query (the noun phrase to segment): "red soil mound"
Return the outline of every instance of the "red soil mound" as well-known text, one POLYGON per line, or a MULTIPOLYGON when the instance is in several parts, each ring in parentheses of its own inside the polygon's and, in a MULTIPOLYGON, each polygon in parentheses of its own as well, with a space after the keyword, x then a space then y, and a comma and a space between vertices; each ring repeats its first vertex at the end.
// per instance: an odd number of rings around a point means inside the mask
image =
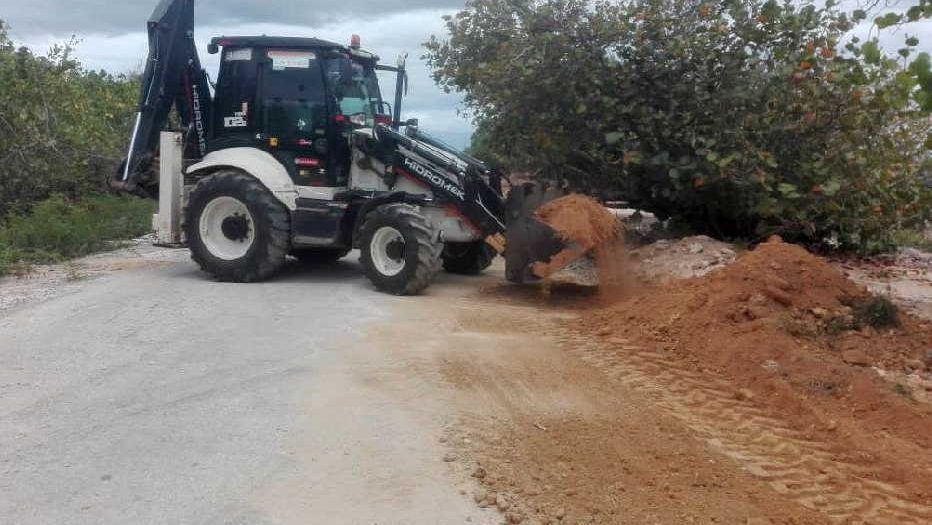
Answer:
POLYGON ((635 296, 585 316, 578 331, 622 338, 694 366, 697 371, 714 371, 731 379, 738 390, 735 395, 750 396, 790 416, 801 428, 828 440, 849 443, 849 450, 870 451, 865 457, 853 458, 884 471, 877 476, 902 482, 926 497, 932 497, 932 453, 932 411, 927 404, 917 403, 908 388, 882 379, 872 367, 899 371, 923 359, 932 345, 932 331, 928 324, 901 313, 899 327, 878 329, 857 323, 858 309, 871 296, 821 259, 796 246, 772 239, 727 267, 706 276, 640 290, 635 296))

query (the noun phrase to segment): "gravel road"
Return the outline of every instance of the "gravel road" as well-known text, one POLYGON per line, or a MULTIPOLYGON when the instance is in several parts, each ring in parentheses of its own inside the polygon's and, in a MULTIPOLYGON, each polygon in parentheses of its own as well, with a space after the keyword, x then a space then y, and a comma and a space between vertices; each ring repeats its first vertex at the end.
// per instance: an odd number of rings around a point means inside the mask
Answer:
MULTIPOLYGON (((83 280, 64 280, 49 269, 32 281, 0 280, 0 294, 17 296, 0 315, 0 524, 265 524, 280 523, 373 524, 484 523, 495 518, 477 509, 444 459, 441 421, 422 409, 432 401, 415 396, 407 386, 385 388, 365 378, 390 364, 364 337, 370 325, 386 322, 403 300, 376 293, 363 278, 353 256, 330 268, 309 269, 295 265, 273 282, 252 285, 218 284, 200 274, 184 253, 147 248, 82 260, 83 280)), ((450 281, 446 286, 471 286, 450 281)))

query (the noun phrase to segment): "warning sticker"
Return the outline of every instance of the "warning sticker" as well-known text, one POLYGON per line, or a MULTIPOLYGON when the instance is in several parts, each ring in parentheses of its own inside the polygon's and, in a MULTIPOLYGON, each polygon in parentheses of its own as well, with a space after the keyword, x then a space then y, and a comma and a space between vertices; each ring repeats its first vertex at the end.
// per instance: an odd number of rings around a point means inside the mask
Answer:
POLYGON ((306 69, 310 67, 310 62, 317 57, 313 52, 305 51, 268 51, 268 56, 272 61, 273 70, 282 70, 291 68, 306 69))
POLYGON ((252 48, 241 48, 239 49, 234 49, 230 50, 225 53, 225 61, 229 62, 232 61, 248 61, 252 60, 252 48))
POLYGON ((233 117, 224 117, 224 127, 228 128, 233 127, 247 127, 248 125, 245 114, 239 112, 235 112, 233 117))

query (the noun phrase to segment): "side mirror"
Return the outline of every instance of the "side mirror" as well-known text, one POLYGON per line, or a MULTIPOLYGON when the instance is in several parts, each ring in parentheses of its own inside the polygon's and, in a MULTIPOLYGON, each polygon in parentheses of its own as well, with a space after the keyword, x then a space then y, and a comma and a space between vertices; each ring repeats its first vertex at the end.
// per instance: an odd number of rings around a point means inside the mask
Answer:
POLYGON ((415 128, 419 126, 419 119, 415 118, 411 118, 404 122, 404 125, 407 126, 411 127, 415 127, 415 128))
POLYGON ((219 45, 216 43, 209 43, 207 49, 209 54, 217 54, 219 51, 219 45))

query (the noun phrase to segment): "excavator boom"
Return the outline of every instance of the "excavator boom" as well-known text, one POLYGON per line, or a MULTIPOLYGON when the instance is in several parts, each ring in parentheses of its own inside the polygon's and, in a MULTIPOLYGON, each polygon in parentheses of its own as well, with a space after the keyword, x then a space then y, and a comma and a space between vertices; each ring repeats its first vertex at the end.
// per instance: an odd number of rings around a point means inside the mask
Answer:
POLYGON ((146 196, 154 196, 154 189, 157 184, 157 174, 153 172, 153 162, 157 157, 159 135, 168 121, 172 107, 176 108, 182 128, 189 131, 185 143, 192 145, 186 153, 197 158, 206 154, 210 120, 211 96, 207 75, 201 66, 194 39, 194 0, 161 0, 147 22, 149 53, 142 79, 136 117, 126 158, 111 182, 113 186, 122 190, 146 196))

